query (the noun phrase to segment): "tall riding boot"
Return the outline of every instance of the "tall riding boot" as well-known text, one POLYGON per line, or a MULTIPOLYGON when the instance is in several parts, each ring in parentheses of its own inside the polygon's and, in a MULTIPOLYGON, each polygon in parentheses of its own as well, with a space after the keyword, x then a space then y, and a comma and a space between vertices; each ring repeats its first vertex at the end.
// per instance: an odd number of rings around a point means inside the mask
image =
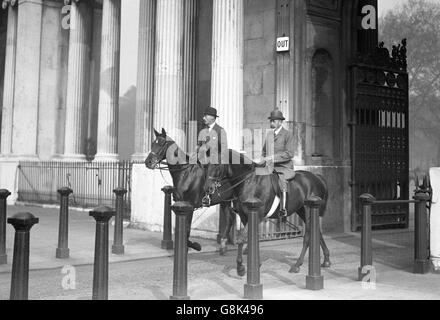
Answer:
POLYGON ((287 216, 286 201, 287 197, 287 193, 286 191, 282 191, 281 201, 280 218, 283 221, 281 222, 285 222, 285 220, 287 216))

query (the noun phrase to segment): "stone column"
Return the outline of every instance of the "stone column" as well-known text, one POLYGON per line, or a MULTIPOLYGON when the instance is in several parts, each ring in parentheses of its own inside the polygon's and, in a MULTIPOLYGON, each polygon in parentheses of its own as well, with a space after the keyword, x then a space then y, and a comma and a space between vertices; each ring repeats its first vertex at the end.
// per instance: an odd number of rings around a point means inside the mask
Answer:
POLYGON ((103 7, 102 17, 101 56, 100 91, 99 102, 98 121, 97 154, 94 161, 118 161, 118 136, 119 92, 120 45, 121 6, 121 0, 103 0, 103 7))
POLYGON ((156 0, 140 0, 139 27, 138 64, 137 85, 136 108, 135 147, 135 153, 132 158, 135 160, 145 160, 151 148, 153 125, 153 104, 154 84, 155 38, 156 6, 156 0))
POLYGON ((7 156, 12 153, 12 128, 14 101, 15 79, 16 47, 17 39, 17 21, 18 17, 17 0, 3 0, 2 4, 2 8, 8 10, 7 34, 6 39, 6 48, 5 67, 4 82, 3 105, 2 114, 1 137, 1 156, 7 156))
POLYGON ((185 110, 183 110, 182 93, 183 71, 183 26, 184 0, 157 0, 156 43, 155 81, 154 102, 154 126, 159 132, 163 127, 168 134, 180 147, 185 148, 185 141, 183 131, 183 127, 185 116, 185 110))
POLYGON ((228 139, 228 147, 237 151, 242 150, 243 108, 243 4, 243 0, 213 0, 213 21, 212 66, 211 99, 211 106, 217 109, 220 117, 218 121, 226 131, 228 139))
POLYGON ((86 127, 90 71, 90 53, 91 37, 92 9, 89 2, 84 0, 79 1, 65 0, 66 5, 71 4, 71 24, 76 27, 70 29, 69 46, 68 81, 66 107, 65 141, 64 158, 67 160, 85 160, 84 149, 84 141, 86 137, 85 131, 86 127))
POLYGON ((185 0, 184 17, 184 31, 183 76, 183 109, 185 112, 185 117, 184 121, 185 125, 185 131, 187 138, 188 150, 192 151, 197 145, 197 123, 190 124, 191 121, 196 121, 196 103, 195 99, 196 95, 195 93, 196 87, 196 39, 197 17, 197 0, 185 0))
POLYGON ((38 116, 39 108, 40 72, 42 28, 43 0, 19 0, 17 28, 16 63, 14 93, 13 130, 13 135, 12 150, 13 154, 29 160, 33 160, 37 159, 38 116))

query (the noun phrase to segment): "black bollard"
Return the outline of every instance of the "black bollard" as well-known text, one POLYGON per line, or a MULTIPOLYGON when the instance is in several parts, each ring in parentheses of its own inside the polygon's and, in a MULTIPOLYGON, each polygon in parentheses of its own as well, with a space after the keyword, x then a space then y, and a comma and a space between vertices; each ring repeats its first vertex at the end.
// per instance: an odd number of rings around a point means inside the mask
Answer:
POLYGON ((175 189, 171 186, 167 186, 161 189, 164 193, 165 196, 164 201, 164 209, 163 232, 163 239, 161 243, 161 248, 167 250, 173 250, 172 229, 171 204, 171 196, 174 190, 175 189))
POLYGON ((19 213, 8 219, 7 222, 13 226, 15 230, 12 272, 11 283, 10 300, 28 300, 29 269, 30 239, 30 229, 39 222, 39 219, 34 216, 30 213, 19 213))
POLYGON ((188 262, 187 231, 187 226, 188 216, 192 214, 194 209, 191 205, 186 202, 177 202, 171 207, 176 216, 175 231, 174 263, 173 270, 173 295, 169 297, 172 300, 189 300, 190 298, 187 293, 187 266, 188 262))
POLYGON ((262 202, 258 199, 252 199, 245 202, 244 205, 247 209, 249 221, 248 222, 248 249, 247 266, 248 264, 247 282, 244 286, 244 298, 249 299, 263 299, 263 286, 260 282, 260 265, 259 242, 259 223, 260 221, 258 212, 262 205, 262 202))
POLYGON ((6 243, 6 230, 7 210, 7 197, 12 194, 9 191, 5 189, 1 189, 0 192, 0 265, 7 264, 6 243))
POLYGON ((109 207, 104 206, 92 210, 89 215, 93 217, 96 221, 96 228, 95 247, 94 260, 93 283, 93 291, 92 300, 108 300, 108 274, 109 246, 109 220, 115 215, 115 211, 109 207))
POLYGON ((124 251, 123 238, 123 198, 127 192, 127 190, 123 188, 117 188, 113 191, 116 196, 116 212, 115 219, 114 238, 114 242, 112 248, 112 253, 119 255, 123 255, 125 250, 124 251))
POLYGON ((319 212, 320 209, 325 203, 321 198, 314 196, 305 201, 305 205, 309 208, 310 216, 310 234, 309 257, 309 267, 308 274, 306 277, 306 288, 310 290, 319 290, 323 289, 324 285, 324 279, 321 274, 320 253, 320 235, 319 212))
POLYGON ((430 270, 430 265, 428 245, 428 222, 427 207, 426 205, 430 198, 429 194, 426 193, 426 190, 421 189, 414 195, 414 200, 418 201, 415 205, 415 221, 414 244, 414 266, 413 273, 420 274, 427 274, 430 270))
POLYGON ((362 213, 361 236, 361 253, 360 266, 358 269, 358 280, 363 281, 364 277, 368 275, 373 264, 372 253, 372 206, 376 199, 372 195, 368 194, 364 194, 359 197, 359 200, 362 206, 362 213))
POLYGON ((56 250, 56 258, 61 259, 65 259, 69 258, 68 237, 68 225, 69 217, 68 213, 69 199, 69 195, 74 192, 68 187, 65 187, 58 190, 58 192, 60 195, 60 210, 59 225, 58 246, 56 250))

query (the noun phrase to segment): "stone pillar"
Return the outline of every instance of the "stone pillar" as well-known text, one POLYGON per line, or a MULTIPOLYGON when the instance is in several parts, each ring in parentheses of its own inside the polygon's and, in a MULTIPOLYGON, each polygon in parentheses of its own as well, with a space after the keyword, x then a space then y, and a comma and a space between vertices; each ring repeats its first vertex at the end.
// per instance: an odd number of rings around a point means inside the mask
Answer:
POLYGON ((119 81, 120 55, 120 37, 121 15, 121 0, 103 0, 101 48, 100 94, 99 98, 97 150, 95 161, 118 161, 118 135, 119 81))
POLYGON ((191 126, 191 121, 196 121, 196 103, 195 99, 196 93, 196 39, 197 17, 197 0, 185 0, 184 17, 184 38, 183 51, 184 49, 183 58, 183 109, 185 112, 185 117, 184 121, 185 127, 185 132, 187 136, 187 143, 189 151, 195 150, 197 143, 197 125, 193 123, 191 126))
POLYGON ((87 115, 87 108, 89 97, 90 57, 92 10, 89 1, 79 1, 65 0, 66 5, 71 4, 71 22, 75 27, 70 29, 69 46, 68 79, 66 109, 66 113, 64 157, 67 160, 85 160, 84 149, 84 144, 87 115))
POLYGON ((3 9, 8 9, 8 15, 6 45, 5 70, 4 79, 3 106, 2 113, 1 136, 1 156, 7 156, 12 153, 12 128, 14 101, 15 79, 16 46, 17 40, 17 22, 18 16, 17 1, 3 0, 2 5, 3 9))
POLYGON ((241 132, 243 125, 243 19, 243 0, 213 0, 213 21, 212 66, 211 99, 211 106, 217 109, 219 113, 219 123, 226 131, 228 139, 228 147, 237 150, 242 150, 242 136, 241 132))
POLYGON ((183 70, 183 26, 184 0, 157 0, 156 43, 156 47, 154 109, 154 127, 160 131, 163 127, 168 134, 180 147, 185 148, 185 140, 183 135, 185 112, 183 109, 182 94, 183 70))
POLYGON ((156 0, 140 0, 139 27, 138 62, 136 109, 135 146, 135 153, 132 158, 135 160, 145 160, 151 148, 153 128, 153 105, 154 83, 155 42, 156 5, 156 0))
POLYGON ((40 73, 40 56, 42 32, 42 24, 43 0, 20 0, 19 5, 17 27, 16 64, 15 74, 14 97, 13 126, 12 150, 13 154, 23 158, 35 160, 37 152, 38 121, 39 103, 40 73))

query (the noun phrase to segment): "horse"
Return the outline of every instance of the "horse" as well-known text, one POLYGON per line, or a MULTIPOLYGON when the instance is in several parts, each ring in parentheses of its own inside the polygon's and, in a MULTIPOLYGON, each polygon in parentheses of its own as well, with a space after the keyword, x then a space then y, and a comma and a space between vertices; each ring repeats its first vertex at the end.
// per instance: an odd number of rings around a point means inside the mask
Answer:
MULTIPOLYGON (((277 173, 273 173, 261 175, 257 172, 259 166, 245 156, 233 150, 230 150, 229 159, 239 159, 238 164, 229 162, 228 164, 209 164, 207 170, 208 177, 205 181, 205 197, 221 193, 220 189, 226 181, 233 186, 233 195, 235 199, 234 210, 238 213, 245 228, 238 240, 237 269, 238 275, 244 276, 246 270, 242 263, 243 247, 246 237, 248 217, 244 204, 248 199, 255 198, 260 199, 264 205, 258 210, 258 214, 260 223, 268 214, 271 209, 274 202, 280 191, 277 173)), ((319 215, 321 219, 325 213, 328 197, 328 190, 326 182, 322 176, 306 171, 296 171, 295 177, 288 182, 288 198, 286 202, 287 216, 297 213, 306 225, 302 250, 300 256, 295 264, 291 266, 289 273, 298 273, 303 263, 305 254, 308 248, 310 239, 310 228, 308 216, 307 217, 304 201, 313 196, 317 196, 324 200, 325 204, 320 208, 319 215)), ((320 242, 324 255, 324 261, 321 266, 327 268, 331 265, 329 251, 320 230, 320 242)), ((285 219, 285 217, 281 217, 279 212, 280 205, 270 219, 285 219)))
MULTIPOLYGON (((151 151, 145 161, 145 166, 149 169, 153 170, 160 167, 161 163, 164 163, 169 157, 173 157, 172 161, 166 161, 168 169, 172 177, 174 187, 173 196, 174 201, 185 201, 192 205, 195 209, 206 206, 206 202, 202 205, 206 172, 206 167, 197 158, 197 161, 191 161, 189 155, 183 152, 171 138, 167 136, 166 132, 162 127, 162 132, 160 133, 154 129, 155 138, 152 143, 151 151)), ((227 241, 231 229, 233 216, 230 203, 227 200, 218 198, 213 201, 210 201, 209 205, 213 205, 220 204, 222 209, 226 211, 226 228, 220 232, 221 242, 227 241)), ((187 229, 187 240, 188 247, 201 252, 201 245, 196 242, 192 242, 189 240, 193 215, 192 213, 188 218, 187 229)), ((220 255, 224 254, 224 249, 220 248, 220 255)))

